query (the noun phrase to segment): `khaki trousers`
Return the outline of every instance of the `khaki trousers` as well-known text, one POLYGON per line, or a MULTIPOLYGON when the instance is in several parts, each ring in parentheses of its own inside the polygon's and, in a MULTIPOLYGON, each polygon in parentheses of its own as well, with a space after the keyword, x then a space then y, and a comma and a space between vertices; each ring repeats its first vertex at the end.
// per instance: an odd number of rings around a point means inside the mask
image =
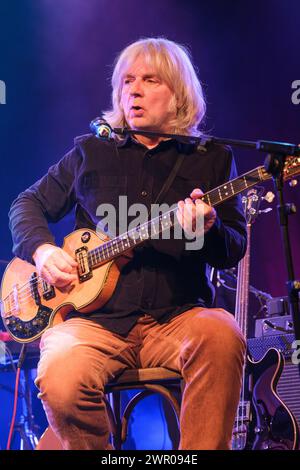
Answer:
POLYGON ((221 309, 194 308, 173 318, 167 323, 159 324, 149 315, 142 316, 126 338, 109 331, 89 319, 74 318, 51 328, 44 333, 41 342, 41 358, 39 363, 36 383, 50 425, 61 442, 64 449, 109 449, 109 425, 103 395, 104 385, 117 374, 128 368, 164 367, 181 372, 185 382, 181 409, 180 426, 181 432, 180 449, 230 449, 231 437, 235 414, 239 400, 242 373, 245 351, 245 341, 232 315, 221 309))

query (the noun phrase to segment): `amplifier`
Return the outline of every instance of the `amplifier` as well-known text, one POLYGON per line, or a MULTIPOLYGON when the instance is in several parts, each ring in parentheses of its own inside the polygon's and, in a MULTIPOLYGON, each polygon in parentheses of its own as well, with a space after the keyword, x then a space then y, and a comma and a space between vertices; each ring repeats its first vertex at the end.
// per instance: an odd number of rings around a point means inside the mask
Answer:
POLYGON ((258 338, 258 337, 271 335, 272 336, 281 334, 285 335, 294 331, 293 326, 293 320, 291 315, 279 315, 281 316, 266 317, 268 318, 260 319, 256 320, 255 325, 255 337, 258 338))
POLYGON ((266 336, 258 338, 252 338, 248 339, 248 348, 250 353, 254 360, 260 360, 269 348, 273 347, 281 351, 285 359, 285 363, 282 374, 277 385, 277 393, 282 400, 294 415, 300 428, 300 387, 299 366, 292 363, 291 360, 291 356, 294 351, 292 344, 295 338, 293 334, 278 334, 280 335, 266 336))

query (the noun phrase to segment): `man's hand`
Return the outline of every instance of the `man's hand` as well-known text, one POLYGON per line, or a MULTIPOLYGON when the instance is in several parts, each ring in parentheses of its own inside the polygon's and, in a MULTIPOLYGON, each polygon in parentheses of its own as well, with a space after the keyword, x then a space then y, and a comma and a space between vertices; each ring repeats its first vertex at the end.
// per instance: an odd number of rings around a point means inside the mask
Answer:
POLYGON ((71 285, 78 277, 76 273, 77 263, 67 252, 60 248, 50 244, 44 244, 39 246, 33 255, 33 259, 36 265, 39 276, 52 285, 56 287, 63 288, 71 285))
POLYGON ((185 201, 178 201, 178 209, 176 214, 179 222, 182 227, 186 233, 195 237, 203 236, 204 234, 208 232, 215 222, 216 218, 216 212, 214 208, 205 203, 200 199, 203 193, 199 188, 195 188, 190 195, 190 198, 186 198, 185 201), (200 226, 202 230, 199 229, 200 226))

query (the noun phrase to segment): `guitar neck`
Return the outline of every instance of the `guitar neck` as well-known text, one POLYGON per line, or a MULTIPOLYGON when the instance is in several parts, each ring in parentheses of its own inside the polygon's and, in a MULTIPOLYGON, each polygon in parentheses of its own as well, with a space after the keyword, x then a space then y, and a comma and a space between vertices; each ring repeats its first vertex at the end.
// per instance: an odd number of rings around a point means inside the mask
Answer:
POLYGON ((248 317, 249 295, 249 289, 250 267, 250 250, 251 242, 250 244, 251 232, 251 224, 247 224, 247 240, 248 238, 247 249, 245 255, 238 265, 237 286, 236 293, 235 314, 235 318, 245 338, 247 338, 248 328, 248 317))
MULTIPOLYGON (((176 203, 172 209, 156 217, 125 233, 120 235, 92 250, 88 254, 90 266, 94 268, 102 264, 112 260, 138 245, 148 240, 173 227, 177 222, 176 215, 177 205, 176 203)), ((217 187, 202 195, 201 199, 207 204, 214 207, 262 181, 272 178, 266 171, 263 166, 260 166, 240 176, 217 187)))

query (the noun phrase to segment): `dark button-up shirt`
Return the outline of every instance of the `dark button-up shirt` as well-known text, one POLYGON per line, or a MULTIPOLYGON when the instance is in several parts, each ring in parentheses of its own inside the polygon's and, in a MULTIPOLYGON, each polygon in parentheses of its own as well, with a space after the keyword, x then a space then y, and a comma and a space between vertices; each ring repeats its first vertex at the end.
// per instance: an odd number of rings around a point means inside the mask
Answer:
MULTIPOLYGON (((173 183, 162 201, 170 205, 189 196, 193 188, 200 188, 205 192, 237 176, 231 149, 213 144, 209 145, 206 151, 199 150, 194 146, 171 140, 161 142, 157 147, 149 149, 129 137, 120 142, 112 140, 102 141, 91 134, 75 138, 75 147, 56 164, 52 166, 44 177, 18 196, 10 209, 10 219, 15 255, 30 262, 37 247, 45 243, 56 243, 48 227, 48 222, 57 222, 75 207, 75 228, 106 229, 101 223, 102 217, 97 209, 101 203, 110 203, 116 208, 118 222, 119 195, 127 195, 127 206, 137 203, 144 203, 149 211, 180 154, 184 154, 184 160, 173 183)), ((239 197, 236 196, 218 205, 216 222, 205 236, 203 249, 197 250, 186 250, 186 239, 169 239, 149 240, 143 245, 136 247, 132 260, 122 269, 117 286, 111 298, 100 310, 83 316, 91 318, 113 331, 126 335, 141 314, 149 313, 161 323, 195 305, 212 306, 213 291, 207 276, 207 264, 219 268, 228 268, 237 264, 245 252, 246 246, 245 222, 239 197)), ((74 311, 70 316, 84 315, 74 311)), ((129 224, 136 214, 127 218, 129 224)))

